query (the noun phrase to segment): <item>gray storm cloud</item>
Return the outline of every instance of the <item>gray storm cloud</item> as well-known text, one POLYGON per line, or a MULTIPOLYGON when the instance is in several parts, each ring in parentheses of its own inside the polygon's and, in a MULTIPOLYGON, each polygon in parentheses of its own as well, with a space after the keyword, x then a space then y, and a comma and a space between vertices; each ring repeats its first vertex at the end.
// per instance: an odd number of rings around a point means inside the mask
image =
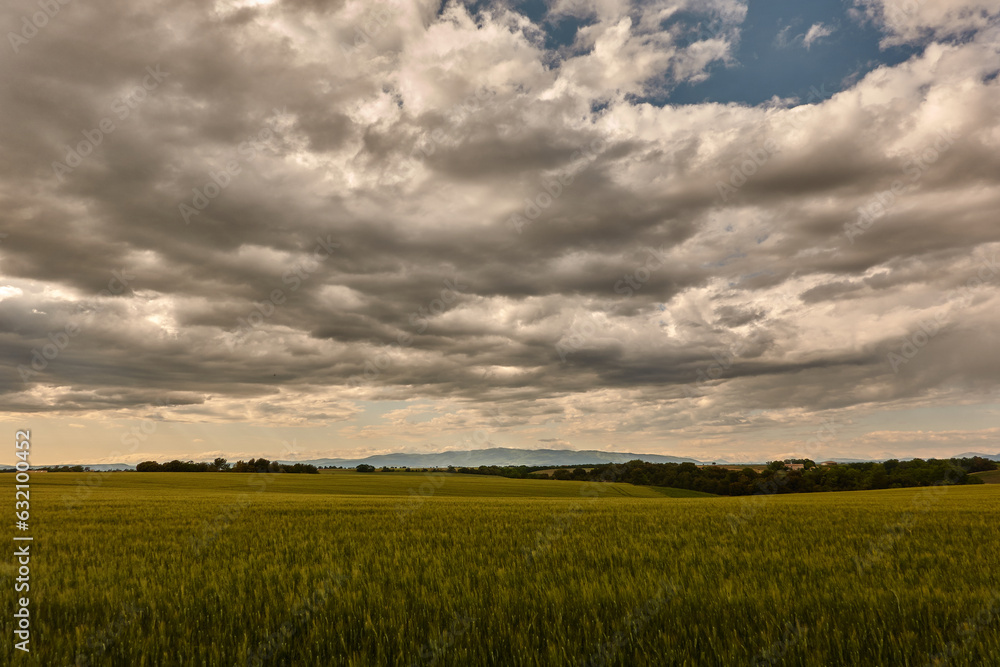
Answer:
POLYGON ((203 419, 231 420, 248 399, 268 405, 251 415, 260 422, 346 420, 359 400, 452 400, 474 412, 500 404, 513 422, 561 416, 598 430, 641 428, 699 432, 706 420, 752 410, 820 411, 967 401, 996 391, 1000 182, 998 31, 995 14, 956 12, 928 1, 913 15, 894 14, 877 2, 861 2, 859 13, 883 26, 890 42, 922 40, 920 53, 901 65, 878 68, 830 98, 806 104, 653 106, 636 99, 706 75, 710 64, 729 61, 746 8, 732 1, 690 6, 723 27, 692 42, 655 28, 685 3, 558 2, 552 13, 591 19, 572 45, 548 50, 541 26, 503 6, 474 13, 460 4, 428 2, 69 2, 37 26, 38 2, 8 2, 1 15, 10 32, 0 67, 2 232, 0 403, 9 412, 112 412, 145 407, 168 395, 203 419))

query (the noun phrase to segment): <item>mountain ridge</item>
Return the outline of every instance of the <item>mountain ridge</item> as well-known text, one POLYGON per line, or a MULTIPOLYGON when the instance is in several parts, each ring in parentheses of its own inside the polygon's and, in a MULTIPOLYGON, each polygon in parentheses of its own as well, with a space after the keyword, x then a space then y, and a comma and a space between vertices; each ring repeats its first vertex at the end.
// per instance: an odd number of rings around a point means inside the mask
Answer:
MULTIPOLYGON (((766 461, 730 461, 719 459, 707 462, 692 458, 668 455, 598 450, 524 449, 496 447, 479 450, 460 450, 424 453, 402 452, 372 455, 360 458, 322 458, 303 460, 278 460, 284 464, 305 463, 320 467, 335 466, 350 468, 363 464, 379 467, 441 468, 453 465, 457 467, 500 466, 567 466, 606 463, 623 463, 636 459, 652 463, 678 463, 689 462, 701 465, 715 463, 719 465, 760 465, 766 461)), ((97 472, 109 471, 135 470, 135 464, 118 463, 102 464, 68 463, 60 466, 83 466, 97 472)), ((976 452, 965 452, 947 457, 930 457, 935 458, 969 458, 977 456, 1000 462, 1000 454, 987 454, 976 452)), ((815 461, 831 460, 838 463, 861 462, 880 462, 887 459, 821 458, 815 461)), ((0 471, 13 471, 13 466, 0 464, 0 471)), ((32 468, 56 467, 52 464, 36 466, 32 468)), ((899 460, 910 460, 916 457, 899 457, 899 460)))
MULTIPOLYGON (((692 458, 663 455, 594 450, 520 449, 499 447, 479 450, 462 450, 426 453, 396 453, 373 455, 362 458, 326 458, 296 461, 319 466, 354 467, 361 464, 394 467, 442 468, 451 465, 458 467, 477 467, 483 465, 512 466, 523 465, 533 466, 546 465, 559 466, 580 464, 621 463, 637 459, 653 463, 677 463, 690 462, 698 464, 702 462, 692 458)), ((287 464, 292 461, 280 461, 287 464)))

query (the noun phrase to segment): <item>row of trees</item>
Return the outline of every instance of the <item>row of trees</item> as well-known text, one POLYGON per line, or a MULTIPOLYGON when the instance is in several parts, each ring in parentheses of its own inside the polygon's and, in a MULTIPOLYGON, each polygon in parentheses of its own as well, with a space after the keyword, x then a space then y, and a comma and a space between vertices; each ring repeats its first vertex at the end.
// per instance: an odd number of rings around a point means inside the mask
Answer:
MULTIPOLYGON (((959 459, 940 459, 852 463, 822 466, 808 459, 770 462, 762 472, 749 467, 738 470, 717 466, 699 466, 692 463, 652 463, 636 460, 623 464, 601 464, 585 469, 581 467, 556 470, 552 477, 563 480, 594 481, 610 481, 693 490, 727 496, 751 495, 763 493, 796 493, 915 487, 943 484, 977 484, 983 481, 969 473, 997 469, 996 462, 980 457, 959 459), (803 469, 790 470, 788 463, 804 463, 803 469)), ((541 468, 522 466, 515 467, 481 466, 477 468, 460 468, 458 472, 470 474, 486 474, 523 478, 550 478, 535 472, 541 468)))
MULTIPOLYGON (((535 474, 539 471, 552 469, 553 465, 541 466, 509 466, 484 465, 476 467, 466 467, 456 468, 449 466, 449 472, 457 472, 465 474, 475 474, 501 476, 510 478, 527 479, 531 478, 548 479, 547 475, 535 474)), ((554 472, 558 479, 562 479, 563 468, 554 472)), ((600 464, 587 464, 588 467, 600 464)), ((565 479, 577 479, 572 477, 565 477, 565 479)), ((568 468, 565 473, 569 473, 568 468)))
MULTIPOLYGON (((354 469, 359 472, 431 472, 439 469, 433 468, 418 468, 412 469, 409 467, 397 468, 385 466, 379 469, 372 465, 368 464, 359 464, 354 469)), ((453 465, 447 467, 447 472, 457 472, 453 465)), ((339 466, 332 466, 330 467, 339 469, 339 466)))
POLYGON ((139 472, 201 472, 272 473, 292 473, 319 474, 316 465, 299 463, 289 464, 283 464, 263 458, 246 461, 239 460, 231 466, 225 458, 216 458, 212 463, 174 460, 160 464, 155 461, 146 461, 138 464, 135 469, 139 472))

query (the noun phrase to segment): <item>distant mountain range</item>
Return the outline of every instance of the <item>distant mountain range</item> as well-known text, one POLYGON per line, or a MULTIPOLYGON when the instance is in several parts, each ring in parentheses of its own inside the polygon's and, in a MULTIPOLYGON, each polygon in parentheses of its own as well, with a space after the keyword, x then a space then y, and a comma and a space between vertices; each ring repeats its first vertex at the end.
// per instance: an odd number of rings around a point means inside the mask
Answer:
MULTIPOLYGON (((520 449, 510 448, 492 448, 479 450, 450 451, 430 453, 399 453, 376 455, 360 458, 328 458, 305 460, 280 460, 281 463, 304 463, 319 466, 336 466, 351 468, 364 464, 380 467, 442 468, 452 465, 459 467, 477 467, 481 465, 509 466, 514 465, 543 466, 563 466, 580 464, 621 463, 637 459, 654 463, 676 463, 689 462, 700 464, 696 459, 663 455, 611 452, 592 450, 520 449)), ((81 465, 95 471, 122 470, 134 470, 136 466, 122 463, 106 464, 73 464, 64 465, 81 465)), ((13 468, 0 465, 0 470, 13 468)))
MULTIPOLYGON (((561 466, 581 464, 612 463, 622 463, 637 459, 654 463, 680 463, 685 462, 702 463, 696 459, 661 455, 582 450, 490 448, 479 450, 450 451, 431 453, 400 453, 377 455, 356 459, 325 458, 302 461, 294 461, 321 466, 355 467, 363 463, 379 467, 443 468, 452 465, 458 467, 475 467, 483 465, 510 466, 515 465, 540 466, 561 466)), ((295 463, 292 461, 280 461, 284 463, 295 463)))
MULTIPOLYGON (((101 464, 85 464, 71 463, 69 464, 59 464, 60 467, 65 466, 74 466, 79 465, 85 468, 89 468, 93 471, 131 470, 135 470, 135 465, 123 463, 101 464)), ((0 465, 0 471, 7 471, 14 470, 13 466, 5 465, 0 465)), ((32 470, 39 468, 56 467, 56 466, 37 465, 32 467, 32 470)))
MULTIPOLYGON (((602 463, 622 463, 637 459, 653 463, 677 463, 690 462, 698 464, 707 463, 696 459, 663 455, 614 452, 595 450, 578 450, 491 448, 491 449, 451 451, 428 453, 399 453, 376 455, 356 459, 338 458, 326 458, 301 461, 284 460, 280 463, 305 463, 323 467, 332 466, 351 468, 364 464, 380 467, 442 468, 452 465, 458 467, 477 467, 482 465, 511 466, 521 465, 553 467, 602 463)), ((106 464, 64 464, 69 465, 81 465, 95 471, 134 470, 136 466, 123 463, 106 464)), ((1000 462, 1000 454, 987 454, 975 452, 966 452, 950 458, 970 458, 976 456, 1000 462)), ((816 458, 817 462, 831 460, 840 463, 863 462, 867 460, 850 458, 816 458)), ((731 463, 717 458, 714 463, 721 465, 761 464, 765 461, 731 463)), ((12 471, 14 466, 0 464, 0 471, 12 471)), ((914 457, 900 457, 900 460, 908 460, 914 457)))
POLYGON ((977 456, 995 461, 1000 461, 1000 453, 996 454, 987 454, 972 452, 965 452, 967 453, 958 454, 951 458, 971 458, 977 456))
MULTIPOLYGON (((449 451, 423 454, 403 453, 377 455, 356 459, 344 459, 328 458, 303 461, 280 461, 286 463, 302 462, 320 466, 354 467, 365 464, 381 467, 442 468, 451 465, 458 467, 475 467, 483 465, 512 466, 520 465, 535 466, 561 466, 598 463, 624 463, 636 459, 653 463, 677 463, 690 462, 701 465, 712 463, 691 458, 649 454, 612 452, 596 450, 574 450, 492 448, 480 450, 449 451)), ((952 458, 960 458, 978 456, 1000 462, 1000 454, 962 453, 952 458)), ((852 458, 821 458, 816 461, 830 460, 840 463, 866 462, 871 460, 852 458)), ((713 461, 719 465, 760 465, 767 461, 741 462, 735 463, 719 459, 713 461)), ((899 460, 908 460, 914 457, 906 457, 899 460)))

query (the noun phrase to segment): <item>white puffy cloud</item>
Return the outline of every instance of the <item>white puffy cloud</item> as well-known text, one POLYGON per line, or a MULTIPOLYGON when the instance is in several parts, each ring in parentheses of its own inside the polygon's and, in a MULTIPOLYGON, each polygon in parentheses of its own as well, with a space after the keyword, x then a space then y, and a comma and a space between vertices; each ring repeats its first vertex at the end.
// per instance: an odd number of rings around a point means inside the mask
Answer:
POLYGON ((855 0, 855 4, 870 18, 882 26, 888 32, 882 43, 887 46, 912 42, 947 39, 982 30, 996 25, 1000 10, 996 3, 989 0, 855 0))

